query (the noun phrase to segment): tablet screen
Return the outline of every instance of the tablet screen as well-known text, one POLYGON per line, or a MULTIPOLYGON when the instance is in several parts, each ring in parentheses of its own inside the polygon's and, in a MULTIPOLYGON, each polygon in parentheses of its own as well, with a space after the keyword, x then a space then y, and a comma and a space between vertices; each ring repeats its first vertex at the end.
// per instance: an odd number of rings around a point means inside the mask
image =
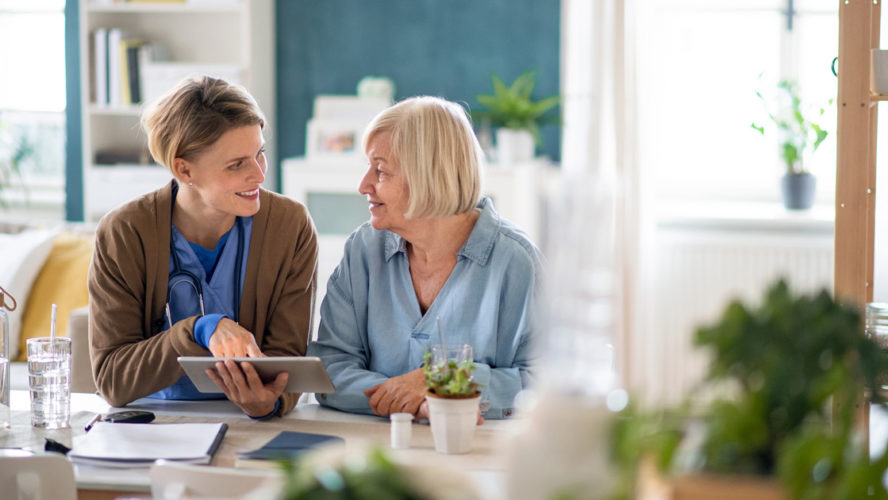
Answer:
POLYGON ((244 357, 226 358, 204 357, 178 357, 178 361, 195 386, 200 392, 211 393, 217 393, 221 392, 220 388, 210 379, 205 370, 209 368, 215 370, 215 362, 227 359, 232 359, 238 362, 248 361, 255 369, 264 383, 270 382, 281 372, 287 372, 289 376, 284 392, 299 392, 332 393, 335 389, 319 357, 283 356, 281 357, 244 357))

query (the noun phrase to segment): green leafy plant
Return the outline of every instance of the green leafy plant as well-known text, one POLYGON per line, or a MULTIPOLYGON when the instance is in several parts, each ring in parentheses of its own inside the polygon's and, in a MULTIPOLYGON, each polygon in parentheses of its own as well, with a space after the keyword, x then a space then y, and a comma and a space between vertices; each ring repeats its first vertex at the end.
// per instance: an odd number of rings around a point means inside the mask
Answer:
MULTIPOLYGON (((821 118, 825 112, 825 107, 811 107, 803 104, 799 94, 798 84, 788 80, 781 80, 777 85, 778 94, 775 101, 767 99, 759 90, 756 94, 765 106, 767 114, 779 133, 780 153, 788 174, 799 174, 808 172, 804 164, 804 154, 816 151, 829 134, 824 128, 810 119, 810 114, 814 113, 821 118)), ((766 131, 765 126, 752 123, 751 127, 763 135, 766 131)), ((831 98, 828 103, 833 103, 831 98)))
POLYGON ((424 364, 423 371, 429 392, 445 398, 474 396, 478 392, 480 384, 473 380, 472 374, 475 368, 473 361, 469 360, 459 363, 449 360, 444 363, 436 364, 431 363, 432 353, 428 350, 424 356, 424 364))
POLYGON ((560 103, 561 98, 557 95, 550 96, 537 101, 530 99, 536 83, 536 71, 532 70, 519 75, 511 85, 507 85, 495 74, 491 76, 493 94, 476 96, 477 101, 488 109, 472 113, 475 118, 488 119, 493 126, 519 130, 527 130, 532 134, 537 145, 541 144, 540 126, 547 123, 557 123, 557 116, 545 114, 560 103))
POLYGON ((2 195, 3 190, 16 184, 26 187, 22 177, 21 168, 21 164, 34 154, 33 146, 24 135, 16 135, 7 123, 0 120, 0 207, 5 207, 6 203, 2 195))
POLYGON ((418 500, 425 497, 413 488, 404 470, 396 464, 380 448, 372 448, 363 460, 344 460, 341 464, 320 467, 303 460, 278 462, 284 471, 285 481, 280 499, 286 500, 418 500))
MULTIPOLYGON (((887 455, 870 459, 853 426, 858 404, 865 396, 875 403, 883 402, 880 377, 888 371, 888 354, 864 334, 858 309, 835 301, 826 291, 810 296, 795 296, 781 280, 769 288, 760 307, 750 307, 739 302, 731 302, 717 323, 697 330, 694 344, 708 350, 712 356, 706 381, 711 387, 736 387, 733 397, 719 399, 702 406, 703 410, 693 415, 704 427, 700 444, 691 454, 698 458, 687 462, 702 471, 727 474, 777 475, 792 498, 815 499, 838 498, 863 498, 870 492, 883 499, 888 493, 880 480, 888 467, 887 455)), ((627 441, 640 450, 660 450, 659 463, 664 469, 674 464, 669 449, 675 449, 670 439, 684 434, 674 422, 659 427, 648 425, 651 415, 630 415, 631 426, 617 434, 615 449, 625 449, 627 441)), ((635 458, 624 453, 617 462, 631 466, 635 458)))

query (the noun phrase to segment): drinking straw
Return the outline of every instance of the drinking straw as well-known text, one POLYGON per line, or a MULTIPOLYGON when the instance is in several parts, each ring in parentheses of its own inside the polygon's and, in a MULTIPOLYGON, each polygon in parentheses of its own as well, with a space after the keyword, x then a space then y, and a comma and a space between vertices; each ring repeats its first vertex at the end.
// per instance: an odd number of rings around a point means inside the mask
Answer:
POLYGON ((54 346, 54 343, 56 335, 57 316, 57 312, 58 308, 56 303, 52 303, 51 327, 51 346, 54 346))

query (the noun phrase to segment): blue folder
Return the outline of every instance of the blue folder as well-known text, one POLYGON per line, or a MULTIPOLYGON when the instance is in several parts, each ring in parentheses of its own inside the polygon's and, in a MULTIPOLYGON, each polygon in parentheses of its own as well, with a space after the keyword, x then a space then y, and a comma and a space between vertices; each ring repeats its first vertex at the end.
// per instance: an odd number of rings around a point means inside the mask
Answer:
POLYGON ((311 449, 320 446, 335 443, 344 443, 344 439, 337 436, 289 431, 281 432, 271 440, 260 448, 246 453, 240 454, 240 459, 254 459, 263 460, 290 459, 294 458, 311 449))

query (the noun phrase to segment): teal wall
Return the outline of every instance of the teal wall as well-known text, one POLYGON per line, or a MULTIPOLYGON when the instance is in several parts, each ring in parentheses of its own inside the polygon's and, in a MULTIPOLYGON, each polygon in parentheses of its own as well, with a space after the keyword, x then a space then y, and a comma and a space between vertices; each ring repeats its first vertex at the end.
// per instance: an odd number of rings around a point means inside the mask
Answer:
MULTIPOLYGON (((475 94, 490 92, 490 74, 495 73, 508 82, 528 69, 536 69, 539 76, 534 96, 538 98, 559 93, 559 48, 560 1, 554 0, 277 0, 276 5, 277 62, 277 138, 279 158, 304 155, 305 125, 311 114, 313 99, 316 94, 354 94, 358 81, 366 75, 387 76, 396 83, 396 99, 422 94, 438 95, 476 108, 475 94)), ((68 220, 83 220, 83 187, 78 28, 79 24, 78 0, 69 0, 66 4, 67 145, 66 150, 66 215, 68 220)), ((558 125, 544 126, 542 153, 557 160, 559 156, 560 132, 558 125)))
MULTIPOLYGON (((560 1, 555 0, 282 0, 277 3, 276 30, 278 38, 277 55, 277 90, 278 150, 280 159, 305 154, 305 123, 311 116, 313 99, 316 94, 355 94, 358 80, 367 75, 390 77, 396 85, 396 99, 422 94, 438 95, 477 108, 475 94, 491 92, 490 76, 493 72, 509 82, 528 69, 538 69, 538 81, 534 96, 538 98, 559 93, 559 56, 560 1)), ((560 131, 558 125, 544 126, 542 154, 559 159, 560 131)))
POLYGON ((81 87, 79 71, 79 11, 78 2, 74 0, 67 0, 65 8, 65 48, 66 70, 66 123, 65 188, 66 192, 65 203, 66 219, 70 221, 80 221, 84 220, 83 193, 81 106, 80 97, 81 87))

